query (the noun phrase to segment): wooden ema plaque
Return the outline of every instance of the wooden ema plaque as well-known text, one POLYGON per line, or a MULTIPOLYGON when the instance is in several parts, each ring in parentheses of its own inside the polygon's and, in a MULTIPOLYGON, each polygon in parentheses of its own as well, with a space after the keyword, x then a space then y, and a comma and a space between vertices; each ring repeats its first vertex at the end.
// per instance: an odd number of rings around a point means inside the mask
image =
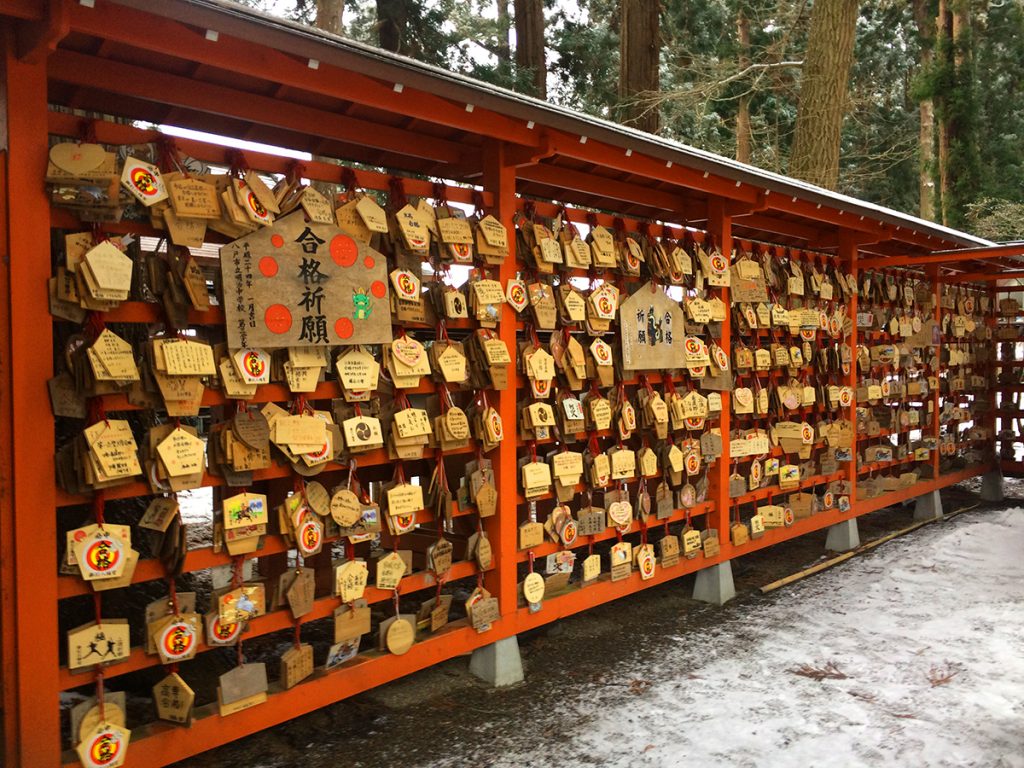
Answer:
POLYGON ((221 260, 228 344, 233 349, 256 347, 275 349, 296 346, 326 346, 388 343, 392 340, 386 257, 333 226, 307 221, 301 210, 221 248, 221 260))
POLYGON ((668 297, 664 291, 652 282, 648 282, 622 302, 620 309, 620 322, 623 368, 627 370, 661 370, 685 367, 682 343, 684 319, 680 305, 668 297))
POLYGON ((379 626, 381 650, 386 650, 395 655, 402 655, 409 651, 415 642, 416 624, 416 615, 401 615, 386 619, 379 626))
POLYGON ((222 717, 239 712, 267 701, 267 684, 266 665, 262 663, 248 663, 236 667, 221 675, 217 690, 219 713, 222 717))
POLYGON ((102 716, 98 701, 95 697, 89 697, 73 707, 70 712, 70 731, 73 744, 80 744, 100 724, 104 722, 124 727, 126 723, 125 708, 126 693, 122 692, 115 692, 107 690, 105 692, 102 716))
POLYGON ((97 723, 95 728, 85 735, 76 750, 81 763, 86 768, 117 768, 125 763, 131 731, 112 723, 97 723))
POLYGON ((288 689, 310 676, 313 671, 313 649, 311 645, 303 643, 286 651, 281 658, 281 682, 284 688, 288 689))
POLYGON ((170 673, 153 687, 153 699, 155 704, 157 715, 160 719, 180 724, 186 724, 190 722, 195 698, 194 692, 177 673, 170 673))
POLYGON ((68 667, 73 670, 100 664, 107 664, 126 660, 130 653, 129 626, 125 619, 105 619, 102 624, 92 622, 67 632, 68 652, 68 667))

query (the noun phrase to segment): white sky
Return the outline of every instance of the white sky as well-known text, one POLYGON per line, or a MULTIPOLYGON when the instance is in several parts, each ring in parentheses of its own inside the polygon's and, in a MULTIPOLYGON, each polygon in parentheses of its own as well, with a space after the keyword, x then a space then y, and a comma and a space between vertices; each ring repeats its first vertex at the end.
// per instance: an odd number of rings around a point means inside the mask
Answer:
POLYGON ((191 139, 229 147, 302 160, 310 160, 313 156, 309 153, 271 145, 223 136, 171 125, 162 125, 158 127, 161 132, 172 136, 191 139))

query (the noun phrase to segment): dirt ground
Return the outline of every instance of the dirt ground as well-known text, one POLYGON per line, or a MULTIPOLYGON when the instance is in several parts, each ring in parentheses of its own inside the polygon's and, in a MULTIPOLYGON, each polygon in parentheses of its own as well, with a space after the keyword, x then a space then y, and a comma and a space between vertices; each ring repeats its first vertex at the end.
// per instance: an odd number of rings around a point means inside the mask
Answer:
MULTIPOLYGON (((748 555, 732 562, 738 598, 721 608, 692 601, 692 575, 563 620, 519 637, 526 682, 509 689, 491 689, 468 673, 468 658, 460 657, 178 764, 179 768, 194 768, 218 764, 246 765, 257 768, 360 766, 429 765, 445 761, 446 745, 458 744, 460 754, 475 754, 477 764, 489 765, 485 757, 495 734, 511 729, 529 729, 538 709, 555 704, 580 685, 645 688, 644 661, 664 650, 666 640, 697 645, 714 624, 741 617, 759 602, 785 600, 786 588, 763 596, 757 588, 824 558, 825 530, 748 555), (623 677, 622 669, 636 669, 623 677)), ((913 506, 884 509, 858 519, 863 543, 910 524, 913 506)), ((974 484, 949 489, 942 494, 946 513, 978 503, 974 484)), ((1024 502, 1024 486, 1007 479, 1007 500, 999 509, 1024 502)), ((982 505, 977 511, 948 522, 948 526, 993 507, 982 505)), ((541 732, 536 738, 557 740, 565 734, 541 732)))

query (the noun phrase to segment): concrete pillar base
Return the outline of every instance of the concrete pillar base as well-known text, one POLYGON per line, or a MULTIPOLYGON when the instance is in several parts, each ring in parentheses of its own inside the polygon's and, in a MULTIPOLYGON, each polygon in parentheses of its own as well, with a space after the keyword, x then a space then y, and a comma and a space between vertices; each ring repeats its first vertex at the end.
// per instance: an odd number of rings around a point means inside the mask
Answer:
POLYGON ((736 596, 731 565, 728 561, 697 571, 693 594, 693 599, 717 605, 722 605, 736 596))
POLYGON ((942 501, 938 491, 931 491, 916 498, 915 502, 914 521, 920 521, 931 520, 943 517, 942 501))
POLYGON ((524 674, 517 637, 512 636, 472 651, 469 669, 471 673, 485 682, 495 687, 511 686, 524 681, 524 674))
POLYGON ((826 545, 827 550, 838 552, 847 552, 860 546, 859 530, 856 518, 837 523, 828 529, 826 545))
POLYGON ((997 469, 982 476, 982 481, 980 493, 981 500, 987 502, 999 502, 1004 500, 1003 477, 1001 470, 997 469))

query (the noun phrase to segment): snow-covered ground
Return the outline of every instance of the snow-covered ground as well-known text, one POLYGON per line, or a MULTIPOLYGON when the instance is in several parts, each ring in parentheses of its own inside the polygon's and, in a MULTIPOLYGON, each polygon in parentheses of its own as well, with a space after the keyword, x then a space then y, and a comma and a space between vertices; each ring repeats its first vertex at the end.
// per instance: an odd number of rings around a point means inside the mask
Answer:
POLYGON ((553 700, 539 702, 530 722, 495 717, 486 749, 449 742, 438 756, 406 765, 459 766, 691 766, 733 768, 772 766, 981 766, 997 768, 1024 766, 1024 509, 979 513, 946 525, 930 526, 833 570, 777 592, 713 627, 667 639, 662 647, 646 647, 647 664, 631 678, 628 665, 613 665, 610 680, 584 682, 553 700), (842 678, 819 680, 799 675, 830 667, 842 678))

